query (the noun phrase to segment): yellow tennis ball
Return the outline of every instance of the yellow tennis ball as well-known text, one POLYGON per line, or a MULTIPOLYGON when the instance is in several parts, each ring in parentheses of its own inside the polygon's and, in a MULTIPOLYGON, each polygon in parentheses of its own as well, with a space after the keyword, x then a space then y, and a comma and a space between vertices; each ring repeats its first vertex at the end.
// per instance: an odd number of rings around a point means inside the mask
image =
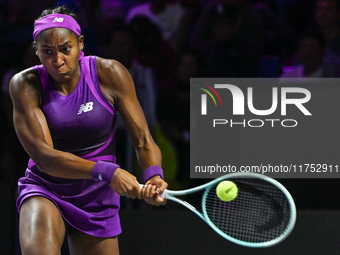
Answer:
POLYGON ((216 188, 216 193, 219 199, 223 201, 227 201, 228 202, 233 200, 237 197, 238 193, 238 188, 234 182, 230 181, 223 181, 219 183, 216 188))

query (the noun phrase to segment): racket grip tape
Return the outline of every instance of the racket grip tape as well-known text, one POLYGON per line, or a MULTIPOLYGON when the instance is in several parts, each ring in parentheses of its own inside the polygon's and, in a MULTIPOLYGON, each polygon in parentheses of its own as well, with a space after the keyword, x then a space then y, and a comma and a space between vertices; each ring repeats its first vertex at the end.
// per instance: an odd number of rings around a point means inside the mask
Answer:
MULTIPOLYGON (((168 197, 168 191, 166 188, 162 194, 158 194, 164 199, 167 199, 168 197)), ((139 184, 141 189, 146 185, 143 184, 139 184)))

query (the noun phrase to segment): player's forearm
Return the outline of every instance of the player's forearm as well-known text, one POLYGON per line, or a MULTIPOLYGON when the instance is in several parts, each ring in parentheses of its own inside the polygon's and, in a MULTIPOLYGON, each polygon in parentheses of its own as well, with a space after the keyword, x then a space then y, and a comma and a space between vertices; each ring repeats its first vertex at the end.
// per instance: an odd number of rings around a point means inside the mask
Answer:
POLYGON ((49 134, 46 130, 47 128, 39 118, 39 117, 34 116, 30 118, 37 121, 28 121, 26 116, 15 110, 14 115, 14 123, 19 140, 26 151, 35 163, 39 170, 53 176, 64 178, 77 179, 87 179, 91 178, 91 169, 93 168, 94 162, 88 161, 69 153, 60 151, 53 148, 53 143, 49 134))
POLYGON ((144 170, 151 166, 156 165, 161 166, 162 162, 162 158, 160 149, 159 148, 152 139, 147 139, 144 143, 139 145, 139 146, 134 147, 136 148, 137 159, 140 166, 143 170, 144 170))
POLYGON ((60 151, 52 149, 46 149, 39 154, 32 158, 39 170, 53 176, 62 178, 75 179, 92 179, 91 173, 95 162, 83 159, 70 153, 60 151))

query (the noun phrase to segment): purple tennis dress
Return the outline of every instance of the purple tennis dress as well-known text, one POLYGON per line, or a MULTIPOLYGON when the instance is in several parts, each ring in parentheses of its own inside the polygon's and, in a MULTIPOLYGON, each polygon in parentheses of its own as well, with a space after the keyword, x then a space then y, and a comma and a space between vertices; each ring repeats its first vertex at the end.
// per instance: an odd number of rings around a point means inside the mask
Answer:
MULTIPOLYGON (((97 73, 95 56, 89 56, 80 59, 81 71, 79 83, 73 92, 66 96, 61 95, 53 89, 49 75, 42 65, 34 67, 42 83, 43 95, 42 110, 46 118, 52 137, 55 149, 71 153, 88 160, 95 161, 102 160, 116 162, 114 137, 116 125, 116 110, 104 96, 99 85, 97 73)), ((25 176, 18 181, 19 196, 17 200, 17 206, 18 210, 25 199, 32 196, 42 196, 51 200, 57 207, 65 220, 73 227, 87 234, 99 237, 112 237, 121 233, 121 227, 118 213, 120 206, 120 197, 104 182, 96 182, 90 179, 69 179, 54 177, 40 171, 31 158, 25 176)))

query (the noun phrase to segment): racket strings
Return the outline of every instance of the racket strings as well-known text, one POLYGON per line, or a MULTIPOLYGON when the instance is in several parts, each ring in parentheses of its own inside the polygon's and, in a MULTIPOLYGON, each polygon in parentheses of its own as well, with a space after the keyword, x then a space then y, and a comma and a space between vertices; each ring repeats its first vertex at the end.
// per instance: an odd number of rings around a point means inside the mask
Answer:
POLYGON ((205 198, 203 207, 212 223, 219 229, 227 235, 234 238, 245 242, 260 243, 269 241, 280 237, 286 230, 290 222, 291 208, 284 193, 274 185, 262 179, 239 178, 229 179, 234 182, 238 186, 239 192, 237 198, 230 202, 222 202, 216 195, 216 185, 210 189, 205 198))

